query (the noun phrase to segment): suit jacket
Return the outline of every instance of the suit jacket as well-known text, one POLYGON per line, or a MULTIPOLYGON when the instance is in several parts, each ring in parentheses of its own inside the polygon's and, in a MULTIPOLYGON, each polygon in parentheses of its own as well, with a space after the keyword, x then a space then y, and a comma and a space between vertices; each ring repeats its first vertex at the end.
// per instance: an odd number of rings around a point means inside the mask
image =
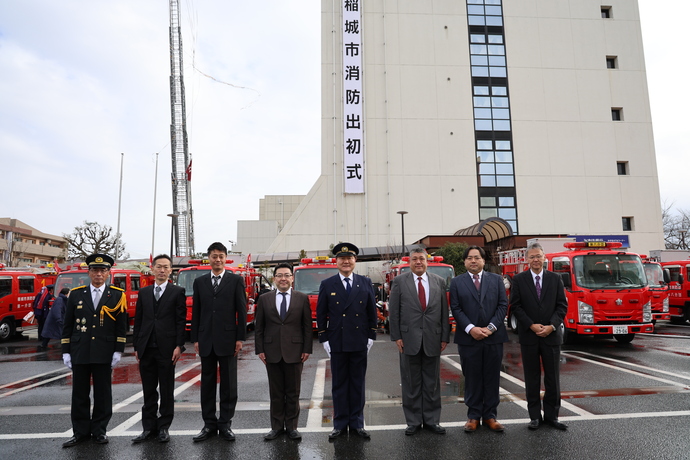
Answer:
POLYGON ((287 363, 301 363, 301 353, 312 353, 312 334, 311 311, 309 300, 307 295, 293 289, 290 296, 290 300, 285 320, 281 320, 280 315, 276 307, 276 299, 278 290, 260 296, 255 317, 255 354, 265 353, 266 361, 270 363, 278 363, 282 359, 287 363))
POLYGON ((352 286, 349 296, 341 280, 340 275, 337 274, 322 281, 320 285, 317 306, 317 324, 319 339, 321 343, 328 341, 332 352, 349 352, 366 351, 368 339, 376 340, 377 324, 377 317, 374 292, 371 281, 367 278, 356 274, 351 274, 352 286))
POLYGON ((445 287, 445 280, 437 275, 427 272, 429 283, 429 298, 426 310, 422 310, 416 286, 416 275, 410 271, 397 277, 390 294, 389 303, 390 336, 392 341, 403 340, 404 346, 404 354, 411 355, 417 355, 423 345, 425 356, 441 356, 441 342, 450 342, 450 327, 448 313, 448 305, 445 287))
POLYGON ((94 307, 91 295, 90 285, 73 288, 68 298, 65 314, 62 337, 62 352, 71 354, 72 364, 98 364, 111 363, 114 351, 124 352, 128 322, 126 294, 121 288, 106 285, 102 286, 103 291, 98 305, 94 307))
POLYGON ((536 287, 530 269, 514 276, 512 281, 510 302, 512 314, 516 317, 519 323, 519 342, 524 345, 537 344, 541 339, 546 344, 554 346, 562 345, 563 333, 560 327, 567 312, 568 305, 563 282, 557 274, 543 269, 541 298, 537 297, 536 287), (554 326, 557 330, 544 338, 538 337, 529 327, 535 323, 554 326))
POLYGON ((508 338, 504 322, 507 309, 507 301, 504 284, 501 276, 485 271, 483 273, 479 293, 475 287, 469 271, 452 279, 450 291, 451 301, 451 309, 457 325, 455 336, 455 344, 464 345, 493 344, 507 342, 508 338), (464 331, 470 323, 480 327, 485 327, 490 323, 497 327, 497 331, 484 340, 477 341, 464 331), (483 307, 485 320, 483 324, 479 324, 479 311, 483 307))
POLYGON ((185 338, 186 308, 186 298, 184 289, 169 282, 158 302, 157 309, 154 293, 155 284, 144 287, 139 292, 136 308, 133 338, 133 345, 140 358, 143 356, 152 334, 154 334, 157 346, 162 355, 172 357, 174 350, 177 346, 184 348, 185 338))
POLYGON ((234 356, 236 341, 245 341, 246 331, 246 297, 244 281, 241 277, 226 270, 220 282, 217 290, 214 294, 210 272, 197 278, 193 284, 193 299, 191 333, 191 341, 199 343, 199 354, 203 357, 209 356, 212 350, 217 356, 234 356))

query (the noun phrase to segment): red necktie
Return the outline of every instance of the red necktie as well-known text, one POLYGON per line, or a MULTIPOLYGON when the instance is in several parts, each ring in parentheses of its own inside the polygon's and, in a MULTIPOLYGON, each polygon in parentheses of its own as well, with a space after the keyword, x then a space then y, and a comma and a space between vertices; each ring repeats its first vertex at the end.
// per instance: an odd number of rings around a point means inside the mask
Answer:
POLYGON ((418 295, 421 306, 423 311, 426 309, 426 298, 424 286, 423 286, 421 277, 418 277, 418 295))
POLYGON ((479 290, 480 292, 480 283, 478 274, 473 274, 474 284, 474 285, 478 292, 479 290))

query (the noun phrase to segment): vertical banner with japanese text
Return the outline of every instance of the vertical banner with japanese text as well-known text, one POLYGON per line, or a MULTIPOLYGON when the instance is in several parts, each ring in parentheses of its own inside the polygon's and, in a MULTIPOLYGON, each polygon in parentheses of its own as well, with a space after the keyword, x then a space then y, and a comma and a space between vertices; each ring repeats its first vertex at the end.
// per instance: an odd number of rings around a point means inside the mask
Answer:
POLYGON ((362 84, 361 29, 361 0, 343 0, 343 82, 344 98, 343 102, 344 142, 344 162, 345 194, 364 194, 364 136, 362 84))

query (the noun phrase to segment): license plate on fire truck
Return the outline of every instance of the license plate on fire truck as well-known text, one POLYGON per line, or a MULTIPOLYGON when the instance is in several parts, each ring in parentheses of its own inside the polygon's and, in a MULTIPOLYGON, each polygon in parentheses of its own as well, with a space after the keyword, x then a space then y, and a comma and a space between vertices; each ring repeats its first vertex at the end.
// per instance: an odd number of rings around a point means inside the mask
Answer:
POLYGON ((613 326, 613 334, 628 334, 628 326, 613 326))

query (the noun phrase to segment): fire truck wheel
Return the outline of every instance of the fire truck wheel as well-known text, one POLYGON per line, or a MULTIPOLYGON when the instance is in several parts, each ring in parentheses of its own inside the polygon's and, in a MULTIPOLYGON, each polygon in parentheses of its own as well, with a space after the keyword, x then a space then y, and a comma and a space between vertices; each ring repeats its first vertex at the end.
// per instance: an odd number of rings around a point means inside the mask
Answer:
POLYGON ((512 330, 515 334, 518 334, 518 323, 517 319, 514 315, 510 314, 508 320, 509 324, 512 330))
POLYGON ((10 318, 11 319, 4 319, 0 324, 0 340, 6 340, 14 336, 15 330, 14 320, 10 318))
POLYGON ((619 343, 626 344, 630 343, 633 339, 634 339, 635 335, 634 333, 630 333, 628 334, 618 334, 614 335, 614 337, 619 343))

